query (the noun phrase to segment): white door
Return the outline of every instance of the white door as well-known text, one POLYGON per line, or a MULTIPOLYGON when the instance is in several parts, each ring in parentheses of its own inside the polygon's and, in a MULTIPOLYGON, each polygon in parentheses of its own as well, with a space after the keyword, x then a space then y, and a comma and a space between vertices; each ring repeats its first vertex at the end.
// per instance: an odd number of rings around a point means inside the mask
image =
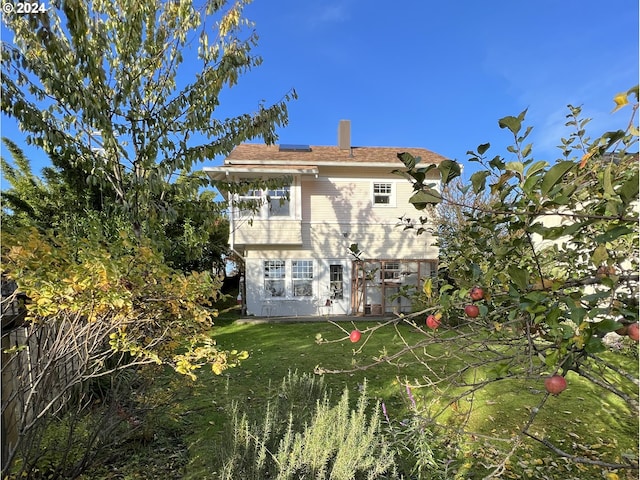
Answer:
POLYGON ((350 309, 350 271, 348 268, 348 261, 344 260, 330 260, 328 263, 329 285, 329 297, 332 303, 332 314, 348 314, 350 309))

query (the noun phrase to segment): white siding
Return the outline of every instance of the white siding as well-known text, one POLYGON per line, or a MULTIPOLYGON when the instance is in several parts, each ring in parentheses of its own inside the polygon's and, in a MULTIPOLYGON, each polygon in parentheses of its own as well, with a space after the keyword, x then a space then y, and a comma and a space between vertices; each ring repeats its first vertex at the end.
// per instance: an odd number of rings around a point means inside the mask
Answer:
POLYGON ((303 177, 292 199, 295 211, 301 213, 301 220, 254 220, 253 225, 244 224, 236 232, 235 240, 245 256, 247 314, 259 315, 270 313, 275 316, 290 315, 315 315, 328 312, 323 309, 329 292, 329 269, 332 264, 343 264, 345 299, 335 302, 330 313, 350 313, 351 259, 349 246, 356 243, 363 252, 363 258, 395 259, 438 259, 438 251, 435 236, 426 233, 417 237, 414 230, 403 231, 399 218, 405 215, 415 218, 426 213, 415 210, 408 201, 413 193, 412 185, 406 180, 390 173, 388 169, 364 168, 360 169, 321 168, 319 177, 303 177), (287 267, 287 295, 282 298, 265 299, 264 276, 264 260, 285 260, 287 267), (292 259, 311 259, 314 263, 313 298, 293 298, 292 293, 291 263, 292 259), (373 205, 372 190, 374 182, 392 183, 393 200, 390 205, 373 205))

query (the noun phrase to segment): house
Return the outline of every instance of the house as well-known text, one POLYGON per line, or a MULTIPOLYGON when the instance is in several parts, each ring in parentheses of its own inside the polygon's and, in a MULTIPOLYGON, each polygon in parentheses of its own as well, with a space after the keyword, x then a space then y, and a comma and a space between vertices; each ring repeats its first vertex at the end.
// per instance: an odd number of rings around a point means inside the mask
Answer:
MULTIPOLYGON (((397 295, 411 286, 420 288, 424 279, 435 274, 438 253, 435 236, 428 233, 419 236, 398 226, 403 215, 416 217, 420 213, 408 202, 414 190, 408 180, 391 172, 405 167, 396 155, 406 151, 419 158, 424 165, 440 163, 445 157, 421 148, 355 147, 350 143, 350 122, 343 119, 338 126, 338 146, 240 144, 234 149, 219 167, 203 168, 229 202, 230 247, 244 262, 244 298, 247 315, 281 316, 329 314, 374 315, 411 310, 410 300, 397 295), (286 184, 269 189, 232 193, 228 185, 250 180, 286 178, 286 184), (260 206, 256 212, 244 211, 237 205, 244 200, 257 200, 260 206)), ((431 169, 429 180, 439 186, 438 169, 431 169)))

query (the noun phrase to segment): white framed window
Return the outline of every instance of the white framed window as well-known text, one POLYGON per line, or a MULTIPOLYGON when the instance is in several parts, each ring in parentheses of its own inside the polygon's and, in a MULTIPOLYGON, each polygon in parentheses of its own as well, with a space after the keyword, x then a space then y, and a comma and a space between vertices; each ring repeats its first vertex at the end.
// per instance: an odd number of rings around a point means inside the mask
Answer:
POLYGON ((292 260, 292 288, 294 297, 308 297, 313 296, 313 260, 292 260))
POLYGON ((330 264, 330 294, 332 300, 341 300, 344 298, 343 271, 343 265, 339 264, 330 264))
POLYGON ((291 216, 290 205, 290 186, 284 186, 274 190, 270 190, 267 192, 268 204, 268 217, 280 217, 284 216, 287 217, 291 216))
MULTIPOLYGON (((249 189, 246 193, 240 194, 238 196, 239 211, 238 212, 240 217, 250 217, 254 216, 260 217, 263 204, 263 192, 259 189, 249 189)), ((250 182, 254 179, 245 178, 240 181, 246 182, 250 182)))
POLYGON ((286 292, 286 277, 285 260, 264 260, 264 285, 265 297, 284 297, 286 292))
MULTIPOLYGON (((266 219, 274 217, 292 217, 291 198, 291 186, 287 185, 275 189, 267 190, 253 189, 237 196, 239 206, 238 211, 238 215, 243 218, 252 217, 259 219, 266 219)), ((251 181, 256 179, 241 179, 241 181, 251 181)))
POLYGON ((391 182, 372 182, 372 202, 374 206, 395 206, 394 189, 394 184, 391 182))
POLYGON ((385 262, 382 273, 383 280, 396 280, 400 278, 400 262, 385 262))

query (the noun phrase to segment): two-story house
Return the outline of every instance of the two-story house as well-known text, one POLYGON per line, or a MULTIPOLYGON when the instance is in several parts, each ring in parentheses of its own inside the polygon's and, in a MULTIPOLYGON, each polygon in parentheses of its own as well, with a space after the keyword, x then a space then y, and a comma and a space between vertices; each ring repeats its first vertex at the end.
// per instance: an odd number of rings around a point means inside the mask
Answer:
MULTIPOLYGON (((271 190, 253 190, 239 194, 220 191, 230 203, 230 246, 244 262, 244 298, 247 314, 280 316, 330 314, 372 315, 411 310, 409 299, 397 295, 403 285, 421 286, 425 278, 434 274, 438 255, 435 236, 428 233, 419 236, 398 226, 403 215, 415 217, 419 214, 408 201, 414 191, 408 180, 391 172, 405 167, 396 155, 406 151, 421 159, 422 164, 438 164, 444 157, 422 148, 355 147, 350 144, 350 121, 341 121, 338 130, 338 146, 240 144, 236 147, 219 167, 207 167, 203 170, 219 185, 250 180, 288 177, 287 184, 271 190), (261 200, 258 212, 241 211, 235 204, 238 200, 261 200), (355 243, 358 247, 360 262, 349 250, 355 243)), ((433 168, 431 181, 438 186, 438 170, 433 168)))

